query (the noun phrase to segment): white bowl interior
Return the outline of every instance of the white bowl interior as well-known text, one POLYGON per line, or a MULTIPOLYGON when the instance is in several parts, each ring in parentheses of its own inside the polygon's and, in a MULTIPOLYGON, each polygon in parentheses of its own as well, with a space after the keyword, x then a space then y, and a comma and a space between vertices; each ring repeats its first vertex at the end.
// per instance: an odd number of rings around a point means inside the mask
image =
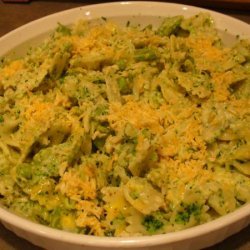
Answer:
MULTIPOLYGON (((194 15, 202 11, 208 12, 208 10, 192 6, 175 4, 167 4, 156 2, 119 2, 117 3, 112 3, 91 5, 72 9, 53 14, 27 24, 7 34, 0 39, 0 43, 1 49, 0 56, 5 55, 11 51, 15 52, 15 56, 19 56, 24 54, 30 46, 34 46, 40 43, 45 38, 57 27, 58 23, 65 25, 69 25, 81 19, 87 20, 91 20, 103 17, 107 17, 121 25, 125 25, 128 20, 130 20, 132 24, 141 24, 145 26, 149 24, 156 26, 162 21, 161 17, 180 15, 187 17, 194 15)), ((213 11, 209 11, 215 21, 222 39, 226 45, 231 45, 235 40, 236 36, 240 36, 242 38, 250 38, 249 25, 241 21, 213 11)))

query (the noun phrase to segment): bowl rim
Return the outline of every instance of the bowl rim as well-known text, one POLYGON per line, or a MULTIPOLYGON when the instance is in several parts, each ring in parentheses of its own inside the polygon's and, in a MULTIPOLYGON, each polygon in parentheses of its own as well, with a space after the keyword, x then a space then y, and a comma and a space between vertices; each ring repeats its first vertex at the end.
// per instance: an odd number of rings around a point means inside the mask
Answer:
POLYGON ((48 239, 58 240, 62 242, 89 246, 114 248, 115 247, 129 247, 153 246, 177 242, 178 241, 183 241, 205 235, 213 231, 216 231, 232 224, 245 218, 248 224, 250 224, 250 204, 245 204, 240 208, 228 214, 206 223, 178 231, 149 236, 133 236, 117 237, 95 236, 73 233, 49 227, 29 220, 23 217, 17 215, 9 211, 2 207, 0 207, 0 220, 8 225, 12 225, 22 230, 31 232, 36 235, 44 237, 48 239))
MULTIPOLYGON (((5 49, 0 52, 1 56, 5 55, 9 52, 18 45, 19 45, 26 41, 26 39, 23 39, 21 32, 27 30, 30 34, 25 36, 29 40, 33 37, 42 33, 37 29, 32 29, 33 26, 37 26, 41 23, 46 22, 46 20, 51 20, 55 17, 61 17, 65 15, 75 13, 73 12, 88 10, 88 12, 97 9, 113 7, 125 7, 138 6, 146 8, 152 7, 167 6, 171 8, 177 8, 187 11, 205 12, 209 12, 214 18, 226 20, 232 24, 243 27, 247 30, 246 34, 243 34, 244 37, 250 38, 249 25, 245 22, 233 17, 211 10, 186 4, 181 4, 169 2, 151 1, 119 1, 115 2, 110 2, 86 5, 57 12, 40 18, 27 23, 7 33, 0 37, 0 45, 10 46, 11 50, 5 49), (14 37, 13 41, 9 41, 10 36, 14 37)), ((50 30, 46 27, 39 27, 41 31, 41 28, 47 32, 50 30)), ((116 13, 109 13, 108 17, 109 16, 116 16, 116 13)), ((57 26, 50 26, 50 29, 53 29, 57 26)), ((222 21, 219 25, 225 25, 222 21)), ((166 16, 170 15, 168 13, 166 16)))
MULTIPOLYGON (((67 243, 78 244, 87 246, 104 247, 112 248, 121 246, 127 248, 131 247, 152 246, 161 245, 189 239, 208 234, 209 233, 218 230, 243 219, 246 219, 248 224, 250 224, 250 204, 245 204, 240 208, 231 213, 218 218, 209 222, 179 231, 156 235, 148 236, 111 237, 99 236, 92 236, 68 232, 57 229, 51 228, 47 226, 33 222, 17 215, 6 209, 0 206, 0 221, 18 228, 24 231, 30 232, 38 236, 44 237, 48 239, 57 240, 67 243)), ((53 18, 60 15, 62 16, 66 14, 73 13, 76 11, 83 11, 83 10, 114 6, 119 7, 123 5, 133 6, 134 5, 143 7, 148 6, 153 6, 158 7, 162 5, 166 7, 167 6, 182 8, 188 8, 198 12, 205 11, 210 13, 215 16, 228 20, 246 28, 249 28, 247 23, 221 13, 185 4, 180 4, 164 2, 138 1, 111 2, 87 5, 58 12, 38 19, 28 23, 0 37, 0 45, 6 43, 11 36, 15 36, 28 28, 38 25, 49 18, 53 18)), ((246 35, 250 35, 249 31, 246 35)), ((13 49, 13 45, 9 45, 13 49)), ((20 44, 17 41, 16 44, 20 44)))

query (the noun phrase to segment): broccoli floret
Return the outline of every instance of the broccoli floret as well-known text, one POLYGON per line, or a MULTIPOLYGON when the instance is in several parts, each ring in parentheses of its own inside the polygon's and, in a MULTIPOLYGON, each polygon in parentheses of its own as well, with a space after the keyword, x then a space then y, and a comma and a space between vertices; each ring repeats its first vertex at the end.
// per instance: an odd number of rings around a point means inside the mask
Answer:
MULTIPOLYGON (((191 215, 194 215, 196 217, 200 214, 201 206, 197 205, 199 204, 191 203, 193 204, 190 204, 184 207, 184 211, 178 212, 177 216, 176 217, 175 221, 180 224, 184 223, 185 225, 188 221, 189 222, 191 215)), ((184 204, 181 205, 184 206, 184 204)))
POLYGON ((158 219, 156 218, 152 215, 146 215, 143 220, 142 225, 145 226, 146 230, 151 234, 155 233, 158 230, 163 227, 164 223, 158 219))
POLYGON ((190 218, 190 214, 186 211, 182 211, 184 212, 179 212, 177 215, 175 220, 176 222, 182 224, 180 223, 184 223, 184 224, 188 222, 190 218))

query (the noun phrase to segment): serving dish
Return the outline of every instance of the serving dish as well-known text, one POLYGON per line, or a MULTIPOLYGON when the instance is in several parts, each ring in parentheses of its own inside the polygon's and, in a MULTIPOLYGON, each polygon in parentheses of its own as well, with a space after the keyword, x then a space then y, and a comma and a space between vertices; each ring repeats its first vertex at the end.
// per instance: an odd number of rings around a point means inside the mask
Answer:
MULTIPOLYGON (((192 249, 205 247, 213 244, 240 230, 240 229, 249 224, 249 206, 248 204, 235 212, 209 223, 176 233, 172 233, 150 237, 110 238, 106 238, 78 235, 68 233, 49 228, 29 222, 10 213, 2 209, 0 211, 0 216, 5 226, 15 232, 16 234, 29 240, 33 243, 48 249, 68 249, 69 247, 75 249, 91 249, 99 249, 100 247, 113 248, 131 248, 137 249, 141 247, 148 249, 192 249)), ((112 17, 117 22, 124 25, 128 19, 135 23, 140 23, 147 24, 152 23, 157 25, 157 16, 175 15, 182 14, 185 16, 191 16, 201 11, 201 9, 188 6, 169 4, 144 2, 122 2, 118 3, 88 6, 59 13, 39 20, 31 23, 20 28, 3 37, 0 42, 3 55, 10 51, 14 50, 13 56, 17 56, 23 54, 26 50, 28 46, 38 43, 52 30, 57 26, 57 22, 67 25, 81 18, 92 19, 102 16, 112 17)), ((211 12, 211 14, 218 26, 224 39, 230 44, 234 39, 237 34, 243 37, 249 37, 249 29, 248 25, 241 22, 217 13, 211 12)))

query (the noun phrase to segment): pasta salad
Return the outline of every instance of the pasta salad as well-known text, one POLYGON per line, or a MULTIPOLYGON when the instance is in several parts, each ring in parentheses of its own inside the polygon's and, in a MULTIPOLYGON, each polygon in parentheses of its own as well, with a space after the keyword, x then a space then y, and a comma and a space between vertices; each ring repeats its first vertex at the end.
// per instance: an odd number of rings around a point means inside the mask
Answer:
POLYGON ((134 26, 128 23, 124 28, 102 17, 97 25, 86 21, 79 21, 69 28, 60 24, 47 40, 37 47, 31 48, 24 57, 12 60, 2 58, 0 66, 0 201, 2 205, 17 214, 44 225, 76 233, 100 236, 135 236, 159 234, 180 230, 207 222, 231 212, 250 201, 250 42, 239 38, 233 47, 224 46, 209 14, 201 13, 189 18, 181 16, 165 17, 158 28, 134 26))

